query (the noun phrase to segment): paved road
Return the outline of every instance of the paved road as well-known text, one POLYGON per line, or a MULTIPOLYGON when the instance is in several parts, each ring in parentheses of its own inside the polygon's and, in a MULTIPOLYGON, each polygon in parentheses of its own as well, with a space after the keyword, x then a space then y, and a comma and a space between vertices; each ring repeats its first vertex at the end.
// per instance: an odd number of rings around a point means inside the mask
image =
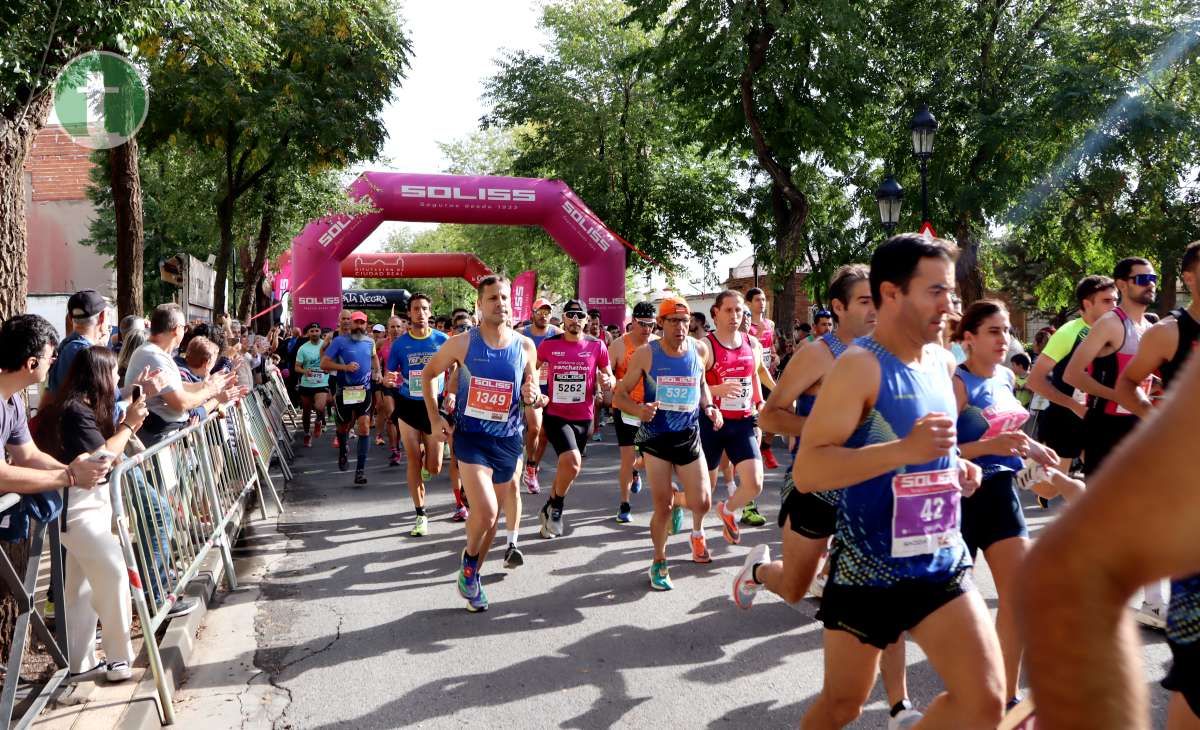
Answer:
MULTIPOLYGON (((592 443, 584 471, 567 501, 567 535, 549 542, 536 537, 536 514, 545 496, 524 495, 526 565, 510 573, 491 560, 481 573, 492 605, 485 614, 469 614, 453 583, 463 539, 461 526, 448 520, 452 501, 444 475, 430 487, 431 535, 408 538, 412 517, 401 469, 387 469, 382 449, 372 448, 368 488, 350 489, 351 474, 338 472, 328 437, 311 450, 301 449, 277 529, 262 523, 251 529, 241 548, 244 589, 230 597, 201 638, 197 664, 179 698, 181 727, 225 717, 220 725, 303 729, 490 726, 504 728, 654 728, 665 722, 681 727, 793 727, 820 687, 822 672, 821 631, 812 618, 817 606, 811 599, 796 609, 765 593, 748 613, 735 609, 729 596, 731 579, 750 546, 765 541, 778 548, 778 489, 783 470, 770 473, 761 504, 770 526, 745 530, 742 546, 727 546, 715 528, 708 529, 712 565, 692 565, 684 535, 673 538, 669 547, 675 591, 663 594, 649 592, 645 573, 651 556, 647 522, 648 492, 634 496, 635 524, 615 524, 617 451, 610 426, 602 443, 592 443)), ((1170 655, 1161 637, 1144 631, 1146 670, 1158 726, 1163 725, 1166 697, 1157 687, 1170 655)), ((941 686, 918 648, 910 642, 908 656, 910 696, 924 706, 941 686)), ((879 683, 856 728, 886 728, 886 706, 879 683)), ((995 592, 985 565, 976 578, 994 610, 995 592)), ((1053 517, 1034 506, 1026 512, 1035 529, 1053 517)), ((552 469, 543 468, 543 483, 548 485, 552 469)))

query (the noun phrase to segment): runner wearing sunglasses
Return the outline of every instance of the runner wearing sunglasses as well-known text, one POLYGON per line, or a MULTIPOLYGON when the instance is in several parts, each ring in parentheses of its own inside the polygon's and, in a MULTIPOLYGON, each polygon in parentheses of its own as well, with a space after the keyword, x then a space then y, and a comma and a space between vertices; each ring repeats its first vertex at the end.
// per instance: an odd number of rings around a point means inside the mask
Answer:
MULTIPOLYGON (((642 466, 642 459, 635 446, 635 438, 641 422, 636 416, 625 414, 613 404, 612 413, 620 454, 619 480, 620 500, 616 521, 620 523, 629 523, 631 519, 630 495, 640 492, 642 485, 639 470, 642 466)), ((631 329, 609 345, 609 358, 617 381, 622 380, 627 372, 631 358, 637 349, 658 338, 653 332, 655 325, 655 308, 650 302, 640 302, 634 307, 631 329)), ((630 393, 630 397, 639 404, 643 401, 643 384, 639 381, 630 393)))

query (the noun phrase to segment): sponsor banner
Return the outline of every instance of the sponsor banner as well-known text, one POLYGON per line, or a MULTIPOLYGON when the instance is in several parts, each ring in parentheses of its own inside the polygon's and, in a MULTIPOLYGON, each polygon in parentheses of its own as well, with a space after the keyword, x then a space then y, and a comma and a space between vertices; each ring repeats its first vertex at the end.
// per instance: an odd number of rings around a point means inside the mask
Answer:
POLYGON ((394 306, 402 309, 406 308, 410 295, 407 289, 389 289, 385 290, 348 290, 343 292, 341 303, 345 308, 360 309, 388 309, 394 306))
POLYGON ((536 293, 537 275, 535 271, 525 271, 514 279, 511 293, 512 315, 514 324, 531 318, 532 304, 536 293))

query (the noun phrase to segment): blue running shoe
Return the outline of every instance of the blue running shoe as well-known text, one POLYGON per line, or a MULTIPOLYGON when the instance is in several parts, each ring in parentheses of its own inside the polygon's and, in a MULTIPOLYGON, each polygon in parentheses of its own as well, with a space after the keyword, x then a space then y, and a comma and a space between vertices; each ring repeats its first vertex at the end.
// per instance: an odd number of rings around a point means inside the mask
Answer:
POLYGON ((642 489, 642 480, 639 472, 634 470, 631 486, 631 493, 635 494, 640 492, 642 489))
POLYGON ((672 509, 671 517, 670 532, 671 535, 679 534, 682 531, 683 527, 684 512, 682 507, 676 507, 672 509))
POLYGON ((460 572, 459 572, 457 584, 460 595, 469 601, 476 599, 482 591, 478 576, 478 570, 477 561, 468 560, 464 549, 462 553, 460 572))
POLYGON ((478 586, 478 592, 474 599, 468 599, 467 610, 470 612, 480 612, 487 611, 489 607, 489 603, 482 586, 478 586))

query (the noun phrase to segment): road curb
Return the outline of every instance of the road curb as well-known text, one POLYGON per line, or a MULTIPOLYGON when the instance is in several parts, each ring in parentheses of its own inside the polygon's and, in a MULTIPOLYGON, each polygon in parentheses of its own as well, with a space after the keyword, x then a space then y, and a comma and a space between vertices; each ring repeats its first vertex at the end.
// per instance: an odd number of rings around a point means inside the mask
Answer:
MULTIPOLYGON (((167 680, 173 689, 178 689, 187 672, 187 666, 195 647, 195 638, 213 602, 217 587, 224 578, 224 565, 218 550, 212 550, 197 574, 189 583, 185 591, 186 595, 200 598, 199 607, 181 621, 172 621, 168 627, 159 648, 167 680)), ((157 692, 153 673, 147 670, 135 691, 134 696, 117 726, 118 730, 157 730, 162 727, 156 701, 157 692)))

